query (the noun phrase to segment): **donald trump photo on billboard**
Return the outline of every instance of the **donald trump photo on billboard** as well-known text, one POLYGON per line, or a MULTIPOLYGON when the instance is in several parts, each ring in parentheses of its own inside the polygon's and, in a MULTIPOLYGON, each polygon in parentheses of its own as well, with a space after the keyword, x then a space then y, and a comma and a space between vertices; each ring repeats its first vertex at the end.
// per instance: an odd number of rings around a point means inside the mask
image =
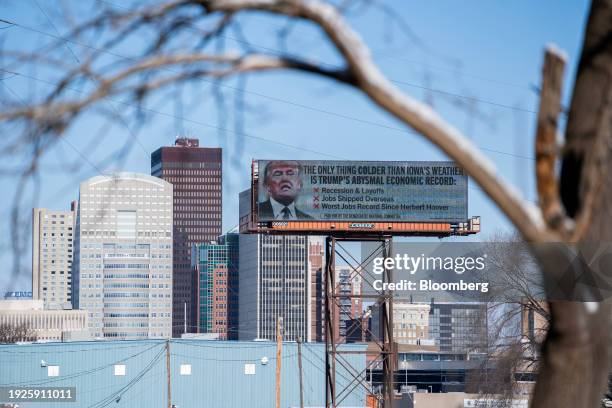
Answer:
POLYGON ((302 188, 301 173, 301 168, 298 162, 294 161, 271 161, 266 164, 263 174, 264 174, 263 186, 268 197, 265 201, 259 201, 258 206, 259 220, 309 220, 314 218, 296 206, 296 200, 302 188))

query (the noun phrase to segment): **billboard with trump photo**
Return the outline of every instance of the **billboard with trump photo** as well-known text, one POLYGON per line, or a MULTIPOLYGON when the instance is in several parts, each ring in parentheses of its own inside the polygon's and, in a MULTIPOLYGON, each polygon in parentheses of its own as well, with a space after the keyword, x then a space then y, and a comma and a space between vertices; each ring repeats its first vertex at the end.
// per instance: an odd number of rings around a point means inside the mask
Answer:
POLYGON ((260 222, 277 221, 328 221, 381 222, 464 222, 467 218, 467 177, 463 169, 451 162, 302 161, 282 160, 259 160, 254 163, 257 170, 257 177, 254 181, 256 188, 256 220, 260 222))

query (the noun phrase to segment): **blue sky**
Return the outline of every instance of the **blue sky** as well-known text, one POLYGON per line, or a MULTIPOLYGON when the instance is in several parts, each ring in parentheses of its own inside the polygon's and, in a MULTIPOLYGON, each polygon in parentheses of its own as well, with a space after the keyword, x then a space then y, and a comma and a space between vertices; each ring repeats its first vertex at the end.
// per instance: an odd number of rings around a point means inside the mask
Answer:
MULTIPOLYGON (((585 0, 536 1, 521 0, 511 2, 475 0, 467 2, 439 1, 385 1, 412 31, 408 34, 377 8, 364 9, 347 19, 369 46, 382 71, 410 96, 431 103, 444 118, 468 135, 498 167, 499 173, 532 201, 536 200, 533 177, 533 139, 538 87, 544 46, 554 43, 568 54, 565 95, 567 102, 579 52, 588 6, 585 0)), ((138 134, 138 140, 119 169, 149 174, 151 152, 161 146, 172 144, 178 133, 199 138, 202 146, 224 147, 223 229, 228 230, 237 224, 238 192, 248 187, 251 158, 328 159, 332 157, 355 160, 441 160, 446 159, 435 147, 382 111, 354 89, 310 75, 290 72, 272 72, 249 76, 244 93, 247 110, 243 130, 235 130, 233 104, 235 89, 243 85, 235 79, 224 80, 220 89, 227 97, 225 120, 216 111, 210 82, 196 82, 185 92, 191 108, 180 111, 160 97, 154 100, 145 125, 138 134)), ((99 162, 132 135, 120 121, 105 129, 99 116, 86 115, 78 120, 65 135, 66 140, 49 151, 43 160, 38 206, 54 209, 68 209, 71 200, 77 199, 79 182, 118 165, 99 162), (79 169, 59 170, 67 161, 80 163, 79 169)), ((52 36, 66 31, 60 20, 58 2, 50 0, 3 1, 0 5, 0 17, 22 25, 0 30, 0 37, 6 46, 26 50, 53 40, 52 36)), ((16 283, 9 280, 11 261, 9 228, 10 198, 1 203, 2 226, 0 289, 28 290, 30 286, 30 253, 23 257, 24 272, 16 283)), ((279 50, 275 34, 285 21, 262 15, 249 15, 242 18, 244 35, 255 51, 279 50)), ((317 29, 306 26, 297 29, 288 41, 288 48, 310 58, 334 65, 340 61, 317 29)), ((6 76, 0 83, 0 97, 14 99, 15 93, 24 100, 49 90, 47 73, 13 68, 22 75, 6 76)), ((482 216, 483 237, 498 230, 511 230, 507 220, 472 182, 469 192, 469 214, 482 216)), ((81 45, 73 44, 60 55, 66 61, 87 51, 81 45)), ((2 176, 4 197, 12 197, 16 188, 16 180, 2 176)), ((229 31, 224 38, 227 49, 241 50, 237 35, 229 31)), ((86 11, 101 5, 99 0, 79 3, 86 11)), ((112 100, 113 109, 122 110, 128 108, 112 100)), ((133 51, 128 45, 121 52, 127 56, 133 51)), ((29 232, 31 227, 24 224, 24 231, 29 232)))

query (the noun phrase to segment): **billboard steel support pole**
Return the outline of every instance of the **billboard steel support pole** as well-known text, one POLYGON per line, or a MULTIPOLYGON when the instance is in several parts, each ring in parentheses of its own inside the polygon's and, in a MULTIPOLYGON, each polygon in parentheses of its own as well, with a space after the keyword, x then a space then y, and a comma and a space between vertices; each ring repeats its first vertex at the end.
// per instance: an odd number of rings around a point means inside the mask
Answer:
POLYGON ((325 346, 326 353, 325 357, 326 373, 326 408, 331 407, 336 408, 335 387, 335 365, 331 361, 335 359, 334 334, 334 328, 332 314, 333 305, 332 290, 334 283, 334 270, 335 258, 333 254, 335 253, 335 239, 332 237, 326 237, 326 261, 324 287, 325 295, 324 305, 325 309, 325 346))
MULTIPOLYGON (((394 388, 393 383, 395 367, 395 359, 390 357, 395 355, 393 350, 394 346, 393 339, 393 296, 389 289, 384 289, 383 294, 385 301, 381 306, 380 310, 383 315, 381 319, 381 329, 382 333, 381 338, 383 341, 383 351, 384 355, 383 362, 383 392, 385 403, 384 408, 393 408, 394 388)), ((390 238, 387 245, 383 246, 383 257, 386 259, 392 257, 392 242, 390 238)), ((389 282, 393 282, 393 270, 385 266, 384 271, 384 281, 389 282)))
MULTIPOLYGON (((396 350, 393 339, 393 298, 389 290, 380 291, 372 298, 379 306, 380 320, 380 330, 376 333, 371 333, 374 350, 369 349, 362 352, 344 350, 338 346, 346 340, 340 333, 340 323, 343 314, 350 313, 342 305, 342 299, 364 298, 361 291, 348 293, 341 289, 342 284, 336 281, 336 254, 343 261, 348 263, 353 272, 352 277, 359 276, 364 284, 371 284, 363 274, 364 268, 371 261, 373 256, 378 250, 366 257, 361 263, 349 254, 344 256, 336 250, 338 242, 380 242, 382 250, 381 257, 392 257, 391 236, 357 235, 346 236, 326 237, 326 256, 324 290, 324 308, 326 353, 325 358, 326 398, 325 403, 326 408, 336 408, 360 385, 364 387, 368 393, 373 394, 372 384, 367 382, 367 372, 377 365, 383 368, 383 383, 379 398, 382 408, 393 408, 394 389, 393 380, 395 368, 396 350), (364 354, 366 360, 371 357, 364 370, 354 368, 344 354, 364 354), (338 383, 338 378, 343 380, 342 387, 338 383), (337 372, 338 367, 342 372, 337 372)), ((392 282, 393 270, 386 268, 381 277, 384 282, 392 282)))

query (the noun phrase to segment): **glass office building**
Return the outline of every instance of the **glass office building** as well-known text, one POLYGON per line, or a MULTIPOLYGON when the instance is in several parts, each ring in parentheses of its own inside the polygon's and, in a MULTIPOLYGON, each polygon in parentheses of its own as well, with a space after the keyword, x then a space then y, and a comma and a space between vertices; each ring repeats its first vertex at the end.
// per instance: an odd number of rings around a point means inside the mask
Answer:
POLYGON ((98 176, 81 183, 77 216, 73 270, 73 308, 88 310, 89 329, 93 337, 112 339, 166 338, 171 336, 172 286, 172 185, 165 181, 148 175, 132 173, 119 173, 111 176, 98 176))
POLYGON ((194 245, 194 253, 192 257, 198 278, 198 312, 197 319, 198 333, 218 333, 221 339, 238 339, 238 268, 239 264, 238 253, 239 238, 237 233, 232 232, 219 237, 217 241, 194 245))

